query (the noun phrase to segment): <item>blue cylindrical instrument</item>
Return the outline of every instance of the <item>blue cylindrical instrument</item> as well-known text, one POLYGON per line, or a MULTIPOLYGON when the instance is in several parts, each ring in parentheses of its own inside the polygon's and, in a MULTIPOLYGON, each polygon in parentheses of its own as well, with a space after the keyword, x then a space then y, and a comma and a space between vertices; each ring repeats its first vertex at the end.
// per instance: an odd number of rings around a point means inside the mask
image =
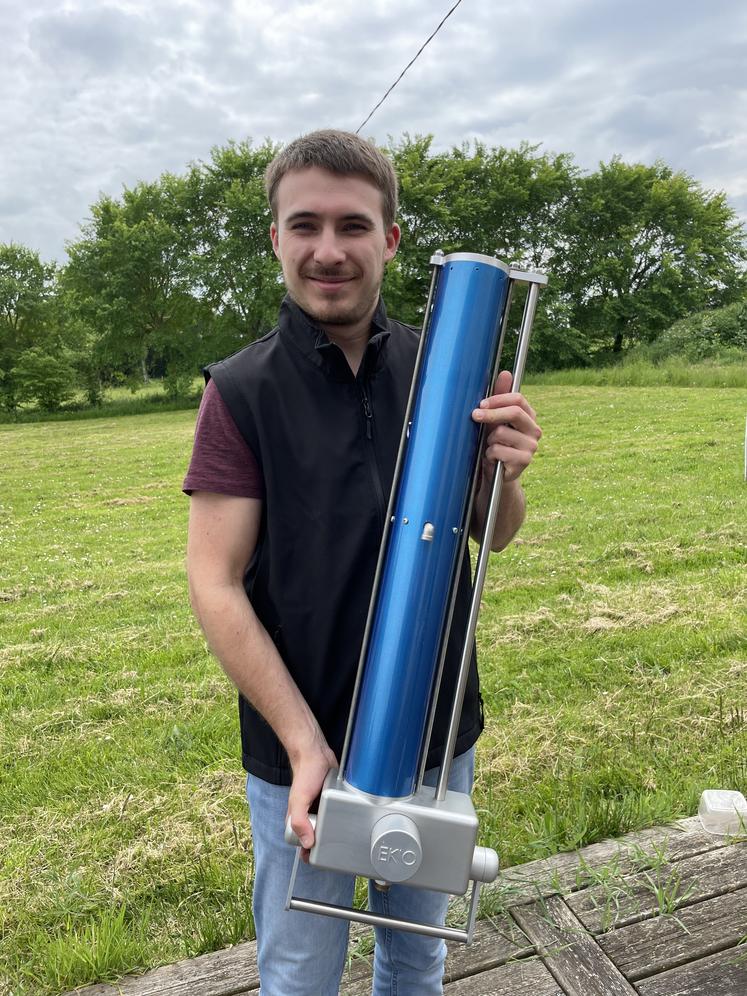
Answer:
POLYGON ((494 257, 459 252, 445 257, 436 288, 415 394, 409 429, 371 622, 343 778, 348 785, 377 797, 402 798, 414 793, 428 729, 428 720, 462 542, 477 456, 479 428, 470 415, 489 390, 509 289, 509 268, 494 257))
MULTIPOLYGON (((369 910, 331 904, 293 894, 301 854, 298 848, 285 909, 332 916, 380 927, 470 943, 474 932, 481 884, 496 880, 499 864, 496 852, 477 845, 478 820, 469 794, 448 789, 491 544, 500 506, 504 469, 501 460, 496 463, 482 520, 468 616, 463 633, 456 634, 462 644, 443 756, 435 789, 423 784, 424 769, 459 576, 460 561, 465 552, 484 436, 470 415, 486 395, 497 372, 513 287, 518 283, 529 285, 512 370, 513 390, 519 392, 540 288, 547 283, 546 275, 510 268, 493 257, 464 253, 445 255, 439 251, 434 254, 432 280, 365 630, 340 769, 330 769, 321 792, 317 814, 310 817, 316 836, 308 857, 311 866, 373 879, 383 891, 396 882, 462 896, 472 882, 466 929, 402 919, 369 910)), ((298 847, 299 841, 288 819, 285 841, 298 847)))

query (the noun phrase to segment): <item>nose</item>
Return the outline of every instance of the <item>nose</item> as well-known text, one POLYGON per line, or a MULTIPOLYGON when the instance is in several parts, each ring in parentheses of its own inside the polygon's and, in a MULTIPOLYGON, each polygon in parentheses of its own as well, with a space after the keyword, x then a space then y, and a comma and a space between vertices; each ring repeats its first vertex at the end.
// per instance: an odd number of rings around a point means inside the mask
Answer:
POLYGON ((314 261, 321 266, 329 267, 339 265, 344 261, 345 255, 344 251, 335 231, 333 228, 324 227, 320 232, 314 246, 314 261))

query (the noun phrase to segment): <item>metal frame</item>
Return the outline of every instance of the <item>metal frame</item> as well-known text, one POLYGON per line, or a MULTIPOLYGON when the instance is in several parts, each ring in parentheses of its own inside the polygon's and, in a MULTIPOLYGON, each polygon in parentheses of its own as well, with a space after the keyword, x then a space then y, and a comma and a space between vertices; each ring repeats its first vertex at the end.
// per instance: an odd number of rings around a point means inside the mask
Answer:
POLYGON ((412 932, 468 944, 472 943, 482 882, 473 879, 466 924, 463 929, 451 928, 444 925, 430 924, 373 913, 368 910, 362 910, 294 896, 293 893, 299 866, 301 849, 297 848, 284 910, 321 914, 374 926, 412 932))

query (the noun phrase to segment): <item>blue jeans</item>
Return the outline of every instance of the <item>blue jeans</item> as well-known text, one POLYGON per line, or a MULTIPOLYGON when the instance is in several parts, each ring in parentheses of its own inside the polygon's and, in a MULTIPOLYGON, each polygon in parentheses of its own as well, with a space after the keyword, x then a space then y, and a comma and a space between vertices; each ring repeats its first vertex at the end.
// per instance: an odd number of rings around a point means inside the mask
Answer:
MULTIPOLYGON (((296 849, 284 843, 283 836, 289 790, 249 775, 246 789, 251 815, 254 858, 253 908, 257 935, 257 953, 262 996, 337 996, 345 964, 349 922, 330 917, 284 909, 296 849)), ((441 939, 376 927, 373 996, 441 996, 446 945, 441 939)), ((385 894, 369 887, 369 906, 377 912, 397 917, 443 924, 447 910, 449 895, 395 884, 385 894)), ((348 874, 325 871, 300 862, 295 891, 297 895, 338 905, 352 906, 355 878, 348 874)), ((474 748, 454 759, 448 788, 467 793, 471 791, 474 767, 474 748)), ((438 769, 426 772, 425 784, 435 785, 438 769)))

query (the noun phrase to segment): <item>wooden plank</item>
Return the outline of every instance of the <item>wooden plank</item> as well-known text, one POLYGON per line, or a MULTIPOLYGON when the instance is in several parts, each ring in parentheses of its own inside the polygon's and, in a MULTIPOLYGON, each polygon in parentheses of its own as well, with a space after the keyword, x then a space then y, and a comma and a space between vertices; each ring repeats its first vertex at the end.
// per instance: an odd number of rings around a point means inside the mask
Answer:
POLYGON ((744 996, 747 991, 747 945, 742 945, 737 948, 732 948, 709 957, 673 969, 638 983, 637 988, 640 996, 744 996))
POLYGON ((539 959, 531 958, 512 962, 476 975, 470 976, 448 984, 444 985, 444 996, 564 996, 562 989, 539 959))
POLYGON ((510 916, 505 915, 481 921, 476 925, 473 941, 470 946, 453 942, 447 942, 448 953, 445 968, 444 981, 448 983, 468 975, 473 975, 498 966, 511 960, 525 957, 534 953, 533 946, 524 933, 510 916))
POLYGON ((234 996, 241 993, 256 992, 259 988, 259 979, 256 962, 256 942, 245 942, 231 948, 207 954, 153 970, 141 976, 127 976, 115 985, 96 985, 65 994, 65 996, 234 996))
POLYGON ((635 981, 737 945, 742 938, 747 936, 747 888, 737 892, 714 898, 681 910, 674 916, 660 916, 616 930, 596 938, 600 947, 628 979, 635 981))
POLYGON ((672 863, 665 863, 658 869, 626 877, 614 878, 568 897, 568 905, 587 929, 593 933, 601 933, 633 923, 664 912, 670 912, 747 886, 747 844, 739 843, 723 847, 672 863))
POLYGON ((527 905, 516 907, 511 913, 537 949, 543 960, 567 996, 635 996, 635 990, 602 951, 594 939, 582 926, 562 899, 556 896, 527 905))
MULTIPOLYGON (((541 859, 503 872, 495 885, 484 890, 496 889, 506 907, 535 901, 539 895, 551 895, 559 890, 571 892, 583 888, 593 870, 612 863, 614 871, 621 877, 638 870, 646 855, 653 855, 658 862, 663 847, 671 864, 722 847, 720 839, 704 833, 696 817, 668 827, 659 827, 626 835, 616 840, 600 842, 576 852, 557 855, 549 859, 541 859)), ((115 986, 97 985, 76 991, 78 996, 183 996, 225 996, 256 991, 258 987, 254 942, 248 942, 228 949, 153 970, 142 976, 126 978, 115 986)), ((447 973, 453 985, 463 971, 467 975, 470 951, 476 957, 474 970, 481 971, 489 965, 501 964, 505 953, 499 946, 484 957, 479 946, 469 949, 459 946, 447 961, 447 973)), ((364 958, 352 958, 346 984, 353 985, 371 971, 364 958)), ((523 954, 528 950, 523 939, 509 957, 523 954)), ((361 930, 354 925, 351 938, 361 930)), ((592 888, 585 892, 591 896, 592 888)))
MULTIPOLYGON (((255 992, 260 988, 256 962, 256 946, 254 942, 247 942, 231 948, 155 969, 141 976, 128 976, 115 985, 95 985, 76 991, 75 996, 183 996, 234 996, 238 994, 255 992)), ((446 979, 455 979, 530 953, 533 949, 524 935, 509 917, 500 917, 478 922, 472 947, 450 943, 446 969, 446 979)), ((361 956, 351 958, 344 976, 341 992, 350 995, 370 992, 371 960, 361 956)), ((371 932, 365 928, 353 927, 351 940, 371 932)))
MULTIPOLYGON (((448 952, 445 969, 444 982, 449 983, 464 977, 474 975, 505 963, 511 959, 521 958, 533 953, 533 947, 520 929, 509 916, 503 916, 477 922, 472 946, 451 942, 447 944, 448 952)), ((343 979, 340 991, 341 996, 369 996, 371 989, 372 966, 368 965, 368 972, 361 972, 353 979, 347 972, 343 979)))
POLYGON ((573 852, 564 852, 545 859, 540 859, 506 869, 494 884, 484 887, 484 894, 496 890, 507 907, 536 900, 540 896, 573 892, 588 885, 590 870, 611 866, 622 875, 638 871, 647 856, 658 863, 663 852, 669 862, 673 862, 723 846, 723 840, 704 831, 697 816, 670 826, 652 828, 597 843, 573 852))

